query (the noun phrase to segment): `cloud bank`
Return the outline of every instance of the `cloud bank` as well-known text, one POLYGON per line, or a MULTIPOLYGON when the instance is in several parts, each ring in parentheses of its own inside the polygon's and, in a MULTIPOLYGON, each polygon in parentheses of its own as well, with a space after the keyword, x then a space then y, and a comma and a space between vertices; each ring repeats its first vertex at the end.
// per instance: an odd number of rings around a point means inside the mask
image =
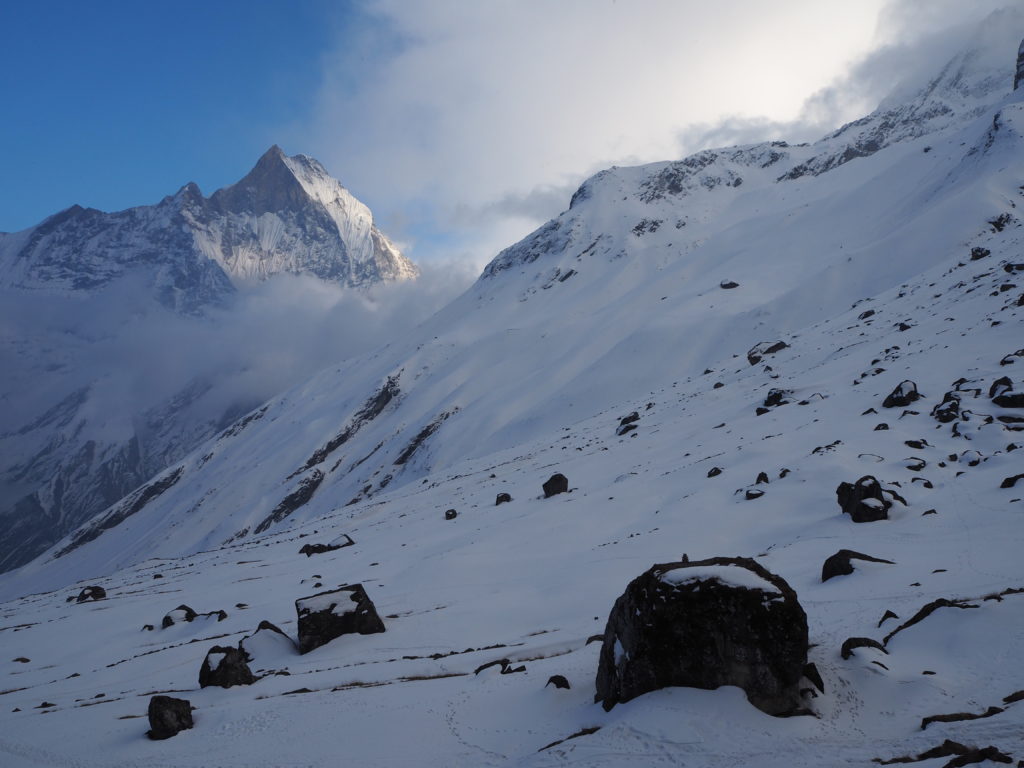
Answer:
POLYGON ((570 0, 554 3, 526 0, 469 3, 447 0, 425 3, 367 0, 364 10, 376 23, 371 43, 342 42, 327 60, 312 122, 301 131, 301 141, 371 203, 385 232, 397 229, 414 259, 462 258, 479 268, 502 249, 566 207, 571 193, 584 178, 605 167, 679 158, 701 148, 777 138, 809 141, 873 109, 893 87, 894 72, 911 84, 936 71, 965 28, 1011 0, 861 0, 855 4, 797 0, 767 5, 759 0, 733 0, 715 4, 685 0, 570 0))

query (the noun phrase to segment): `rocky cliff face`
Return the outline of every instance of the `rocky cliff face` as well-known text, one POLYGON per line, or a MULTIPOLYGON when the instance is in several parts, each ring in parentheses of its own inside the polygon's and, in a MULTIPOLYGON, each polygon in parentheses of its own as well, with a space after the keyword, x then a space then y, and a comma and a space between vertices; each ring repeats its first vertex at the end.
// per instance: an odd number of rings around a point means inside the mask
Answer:
POLYGON ((203 402, 214 384, 197 379, 157 404, 131 405, 101 393, 119 378, 114 366, 132 366, 132 360, 96 361, 96 336, 131 323, 138 313, 162 307, 202 323, 213 309, 224 309, 251 284, 282 273, 311 276, 354 289, 416 277, 418 271, 375 226, 371 212, 312 158, 300 154, 290 158, 274 145, 242 180, 206 198, 192 182, 156 204, 110 213, 74 206, 23 232, 0 235, 0 294, 39 316, 39 323, 19 323, 31 332, 15 336, 6 326, 0 335, 1 403, 23 403, 25 390, 43 389, 48 394, 32 399, 43 404, 27 413, 7 412, 0 421, 0 571, 20 565, 184 455, 274 392, 233 400, 213 410, 203 402), (79 314, 84 322, 99 306, 110 315, 102 330, 67 320, 79 314), (48 326, 48 312, 62 316, 59 330, 48 326), (96 370, 104 371, 102 383, 93 377, 96 370))

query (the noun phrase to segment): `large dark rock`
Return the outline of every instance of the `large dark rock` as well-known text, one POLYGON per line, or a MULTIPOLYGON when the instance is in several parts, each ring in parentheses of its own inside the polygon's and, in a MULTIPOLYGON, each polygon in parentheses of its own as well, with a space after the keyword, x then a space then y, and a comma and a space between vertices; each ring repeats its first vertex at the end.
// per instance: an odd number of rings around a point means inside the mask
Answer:
POLYGON ((165 615, 162 620, 161 626, 165 629, 170 627, 177 623, 190 623, 199 615, 189 606, 182 604, 165 615))
POLYGON ((374 606, 361 584, 354 584, 337 589, 298 599, 295 604, 298 616, 298 629, 299 651, 304 654, 321 646, 342 635, 355 633, 366 634, 385 632, 385 627, 374 606))
POLYGON ((752 705, 772 715, 790 714, 800 707, 799 685, 807 659, 808 633, 806 616, 789 584, 751 559, 718 557, 705 560, 656 565, 632 581, 613 606, 606 626, 597 676, 595 701, 601 701, 605 709, 665 686, 684 686, 711 690, 723 685, 742 687, 752 705))
POLYGON ((961 407, 960 395, 955 392, 951 391, 944 394, 942 402, 934 407, 931 412, 932 417, 941 423, 947 423, 957 420, 960 416, 960 405, 961 407))
POLYGON ((896 407, 906 407, 917 400, 921 397, 914 382, 909 380, 904 380, 887 396, 883 402, 883 407, 889 408, 896 407))
POLYGON ((556 473, 551 476, 542 486, 545 498, 549 498, 554 495, 562 493, 568 492, 569 486, 566 476, 560 473, 556 473))
POLYGON ((506 492, 502 492, 497 494, 496 499, 495 506, 511 502, 512 498, 510 494, 506 492))
POLYGON ((248 685, 254 683, 256 679, 248 665, 248 658, 245 652, 235 647, 215 646, 208 651, 200 670, 199 677, 200 687, 216 686, 227 688, 237 685, 248 685))
POLYGON ((344 534, 330 543, 319 543, 305 544, 299 551, 300 554, 304 554, 308 557, 317 554, 321 554, 337 550, 344 547, 354 546, 355 543, 349 534, 344 534))
POLYGON ((1014 392, 1012 380, 1007 377, 1000 377, 990 388, 989 396, 995 405, 1005 408, 1024 408, 1024 392, 1014 392))
POLYGON ((761 342, 757 344, 747 352, 747 358, 750 365, 755 365, 762 360, 765 355, 773 354, 788 347, 787 343, 780 341, 773 342, 761 342))
POLYGON ((77 603, 100 600, 106 598, 106 592, 103 587, 94 585, 92 586, 88 586, 82 589, 76 600, 77 603))
POLYGON ((148 717, 150 728, 147 734, 150 739, 157 740, 167 739, 182 731, 193 727, 192 709, 190 701, 161 695, 151 697, 148 708, 148 717))
POLYGON ((894 564, 894 562, 846 549, 842 549, 825 560, 822 567, 821 581, 824 582, 836 576, 852 574, 854 570, 851 560, 855 559, 888 564, 894 564))
POLYGON ((790 394, 787 390, 772 388, 769 391, 763 403, 763 408, 771 408, 786 404, 789 402, 787 398, 790 394))
POLYGON ((892 502, 884 497, 881 486, 877 479, 869 475, 861 478, 855 483, 841 482, 836 491, 837 499, 843 514, 849 514, 853 522, 862 523, 888 519, 888 510, 891 506, 892 502))

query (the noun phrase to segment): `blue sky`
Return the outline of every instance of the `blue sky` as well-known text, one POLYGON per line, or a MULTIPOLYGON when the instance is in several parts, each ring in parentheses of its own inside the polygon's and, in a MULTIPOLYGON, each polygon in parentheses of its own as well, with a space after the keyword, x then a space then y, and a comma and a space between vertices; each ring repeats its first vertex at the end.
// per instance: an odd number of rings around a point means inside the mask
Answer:
POLYGON ((350 5, 319 0, 130 2, 26 1, 3 0, 0 4, 0 143, 5 149, 0 160, 0 231, 13 231, 33 225, 51 213, 75 203, 110 210, 154 202, 191 180, 208 193, 241 177, 267 147, 279 140, 286 126, 307 121, 320 81, 322 55, 355 29, 362 33, 371 22, 350 5))
POLYGON ((808 140, 869 111, 893 84, 893 50, 902 67, 942 57, 921 47, 936 30, 975 18, 1015 0, 862 0, 855 3, 779 0, 766 13, 764 0, 347 0, 181 0, 172 3, 111 0, 0 0, 0 232, 21 230, 74 203, 110 211, 155 202, 193 180, 207 194, 242 177, 270 145, 314 156, 373 211, 378 224, 416 262, 458 261, 475 269, 568 205, 572 192, 588 175, 609 166, 677 159, 707 146, 775 139, 808 140))

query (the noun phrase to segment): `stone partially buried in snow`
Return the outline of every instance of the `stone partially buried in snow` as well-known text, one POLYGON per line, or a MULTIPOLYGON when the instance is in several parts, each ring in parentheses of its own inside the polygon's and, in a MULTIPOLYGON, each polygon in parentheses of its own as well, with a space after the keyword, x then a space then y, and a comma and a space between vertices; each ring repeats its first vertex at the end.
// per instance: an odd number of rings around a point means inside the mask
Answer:
POLYGON ((597 674, 595 701, 601 701, 606 710, 648 692, 673 685, 712 689, 732 684, 743 689, 752 705, 771 715, 791 714, 801 707, 799 684, 807 660, 808 632, 806 616, 792 587, 751 559, 718 557, 705 560, 656 565, 632 581, 614 604, 606 626, 597 674))
POLYGON ((750 349, 747 353, 747 358, 750 365, 755 365, 762 360, 765 355, 773 354, 789 347, 784 341, 776 341, 774 342, 760 342, 750 349))
POLYGON ((256 679, 247 664, 248 659, 245 653, 238 648, 227 646, 214 646, 207 654, 200 669, 199 682, 201 688, 216 686, 227 688, 237 685, 248 685, 254 683, 256 679))
POLYGON ((76 600, 77 603, 100 600, 106 598, 106 592, 103 587, 92 585, 82 589, 76 600))
POLYGON ((190 701, 167 696, 157 695, 151 698, 148 707, 148 719, 150 727, 147 736, 153 740, 161 740, 169 738, 182 731, 193 727, 192 709, 190 701))
POLYGON ((384 632, 385 627, 374 606, 361 584, 354 584, 337 589, 298 599, 295 604, 298 617, 299 652, 305 654, 345 634, 368 634, 384 632))
POLYGON ((569 487, 567 477, 560 473, 555 473, 542 485, 545 499, 558 494, 568 492, 569 487))
POLYGON ((855 483, 841 482, 836 491, 837 499, 843 514, 849 514, 853 522, 860 523, 871 522, 888 519, 888 510, 891 506, 892 502, 884 498, 880 484, 875 477, 869 475, 861 478, 855 483))
POLYGON ((883 402, 883 407, 887 408, 898 407, 904 407, 909 405, 917 400, 921 397, 914 382, 909 380, 904 380, 887 396, 883 402))
POLYGON ((285 667, 297 652, 295 644, 289 636, 271 622, 262 620, 254 633, 243 638, 238 645, 245 654, 249 663, 259 671, 265 671, 285 667))

